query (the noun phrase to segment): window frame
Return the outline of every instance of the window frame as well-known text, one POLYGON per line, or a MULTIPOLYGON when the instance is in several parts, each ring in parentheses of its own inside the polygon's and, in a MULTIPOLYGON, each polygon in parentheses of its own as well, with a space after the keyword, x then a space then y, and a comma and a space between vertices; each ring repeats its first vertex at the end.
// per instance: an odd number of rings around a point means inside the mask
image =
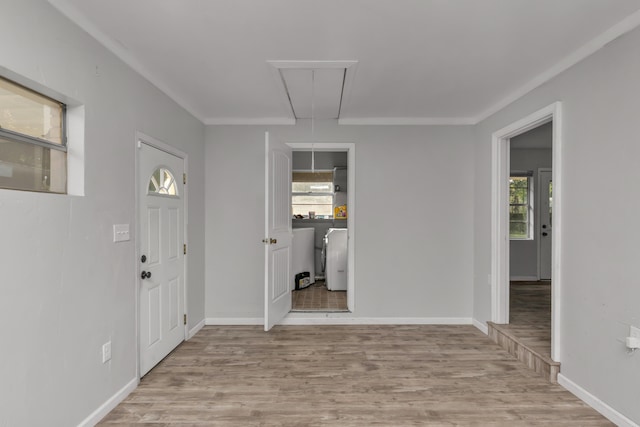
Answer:
MULTIPOLYGON (((42 92, 20 83, 3 75, 0 75, 0 80, 34 95, 40 105, 47 105, 39 101, 42 99, 46 100, 58 106, 60 115, 60 143, 52 142, 45 139, 4 128, 0 125, 0 138, 1 138, 11 143, 24 144, 64 153, 64 168, 58 169, 58 173, 63 174, 64 182, 64 188, 59 191, 53 191, 49 189, 31 188, 22 188, 10 186, 6 186, 0 187, 0 189, 14 191, 30 191, 49 194, 69 194, 69 190, 68 139, 67 135, 68 127, 68 111, 67 104, 42 92)), ((19 93, 14 92, 15 94, 24 98, 25 96, 19 93)))
MULTIPOLYGON (((296 196, 307 196, 311 195, 316 196, 331 196, 331 202, 330 217, 325 219, 334 219, 334 214, 333 210, 335 203, 335 191, 325 192, 294 192, 292 188, 291 194, 291 198, 292 214, 293 212, 293 198, 296 196)), ((297 173, 312 173, 311 170, 292 170, 292 182, 310 182, 308 181, 294 181, 293 176, 297 173)), ((312 172, 326 173, 331 173, 331 181, 329 181, 333 191, 333 170, 315 170, 312 172)), ((327 181, 317 181, 320 182, 329 182, 327 181)))
POLYGON ((64 152, 67 153, 67 105, 60 101, 16 82, 1 75, 0 79, 10 83, 36 95, 59 105, 61 109, 61 143, 57 144, 40 138, 3 128, 0 123, 0 135, 6 139, 13 140, 17 142, 28 143, 46 148, 64 152))
POLYGON ((534 188, 533 171, 511 171, 509 177, 510 182, 514 178, 526 178, 527 182, 527 199, 526 203, 511 203, 511 182, 508 187, 509 191, 508 199, 509 201, 508 209, 509 225, 509 239, 517 241, 530 241, 534 240, 534 223, 535 219, 534 202, 534 188), (513 221, 511 218, 511 207, 526 207, 527 217, 525 221, 513 221), (511 234, 511 223, 524 223, 527 227, 527 235, 524 237, 517 237, 511 234))

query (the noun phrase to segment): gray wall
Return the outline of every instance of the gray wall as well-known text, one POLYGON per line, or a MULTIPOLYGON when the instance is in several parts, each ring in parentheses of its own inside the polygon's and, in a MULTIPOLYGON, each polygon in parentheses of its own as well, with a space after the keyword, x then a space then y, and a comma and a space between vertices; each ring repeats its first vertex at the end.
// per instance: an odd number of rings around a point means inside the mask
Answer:
POLYGON ((640 111, 640 30, 636 29, 607 44, 604 48, 476 126, 475 162, 474 291, 474 317, 481 321, 490 320, 491 290, 486 280, 490 270, 491 236, 491 137, 492 133, 556 101, 562 101, 563 134, 562 163, 564 221, 560 232, 563 242, 562 255, 561 312, 561 351, 562 375, 634 421, 640 422, 637 386, 640 382, 640 356, 628 356, 623 342, 631 324, 640 327, 638 274, 637 265, 640 228, 634 226, 640 207, 640 199, 635 196, 636 183, 640 181, 638 127, 638 115, 640 111))
MULTIPOLYGON (((472 278, 473 170, 472 127, 449 127, 337 126, 335 121, 315 123, 315 140, 354 142, 356 146, 355 303, 354 317, 471 317, 472 303, 472 278)), ((263 316, 264 250, 261 240, 264 233, 264 128, 247 126, 209 126, 207 130, 206 218, 206 318, 258 318, 263 316), (238 165, 242 165, 241 178, 228 185, 230 177, 239 176, 238 165)), ((270 128, 280 139, 297 142, 312 141, 309 123, 302 121, 298 126, 270 128)))
POLYGON ((552 168, 552 124, 548 123, 511 139, 510 144, 510 165, 512 171, 523 171, 532 170, 534 174, 532 179, 534 190, 534 210, 536 214, 534 220, 533 240, 510 240, 510 278, 515 279, 536 279, 538 274, 538 241, 541 232, 537 214, 540 204, 538 182, 538 168, 552 168))
POLYGON ((85 104, 85 196, 71 196, 0 190, 0 337, 3 343, 0 353, 0 426, 76 426, 136 377, 136 276, 135 241, 112 244, 112 224, 128 222, 135 237, 135 132, 140 131, 171 144, 189 154, 189 228, 191 251, 188 257, 188 306, 191 327, 204 317, 204 190, 204 126, 55 10, 44 0, 3 1, 0 17, 1 66, 10 71, 85 104), (112 343, 112 360, 104 365, 101 359, 101 346, 109 339, 112 343))

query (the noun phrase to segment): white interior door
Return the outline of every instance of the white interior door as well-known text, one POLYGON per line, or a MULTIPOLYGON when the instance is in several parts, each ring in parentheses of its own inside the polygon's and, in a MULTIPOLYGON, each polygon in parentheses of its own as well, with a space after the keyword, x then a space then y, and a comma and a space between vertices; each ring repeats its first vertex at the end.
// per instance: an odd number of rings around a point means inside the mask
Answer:
POLYGON ((140 143, 138 182, 139 187, 140 273, 139 299, 140 309, 140 375, 144 375, 186 338, 183 325, 184 307, 184 189, 183 182, 184 160, 146 144, 140 143))
POLYGON ((267 332, 284 317, 291 309, 291 286, 290 282, 291 274, 292 244, 291 206, 292 149, 266 132, 265 137, 265 237, 263 241, 265 245, 265 295, 264 328, 267 332))
POLYGON ((551 280, 552 274, 552 215, 553 207, 552 198, 553 194, 552 187, 552 171, 549 169, 540 169, 538 172, 538 186, 540 194, 539 221, 539 237, 540 241, 539 246, 539 268, 541 280, 551 280))

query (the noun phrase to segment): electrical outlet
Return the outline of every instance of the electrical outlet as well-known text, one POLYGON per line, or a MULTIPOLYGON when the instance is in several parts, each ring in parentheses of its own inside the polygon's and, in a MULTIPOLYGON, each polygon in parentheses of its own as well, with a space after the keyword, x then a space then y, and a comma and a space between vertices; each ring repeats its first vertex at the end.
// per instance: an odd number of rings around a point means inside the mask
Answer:
POLYGON ((640 338, 640 328, 632 326, 630 326, 629 336, 635 338, 640 338))
POLYGON ((105 363, 111 359, 111 341, 106 342, 108 343, 103 344, 102 349, 102 362, 105 363))

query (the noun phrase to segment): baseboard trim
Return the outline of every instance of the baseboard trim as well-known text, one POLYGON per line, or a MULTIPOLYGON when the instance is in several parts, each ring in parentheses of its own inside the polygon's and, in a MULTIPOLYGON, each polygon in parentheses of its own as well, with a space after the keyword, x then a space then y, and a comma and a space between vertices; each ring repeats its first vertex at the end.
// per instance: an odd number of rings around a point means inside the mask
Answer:
MULTIPOLYGON (((472 325, 472 319, 460 317, 430 317, 426 318, 418 317, 353 317, 352 313, 346 312, 325 312, 321 313, 290 313, 282 320, 277 324, 282 325, 379 325, 449 325, 472 325)), ((263 325, 265 319, 261 318, 207 318, 204 324, 217 326, 234 325, 263 325)))
POLYGON ((204 327, 206 323, 205 319, 203 319, 196 325, 191 329, 188 332, 187 340, 191 339, 194 336, 204 327))
POLYGON ((539 281, 538 277, 536 276, 512 276, 514 277, 510 277, 510 281, 539 281))
POLYGON ((409 317, 405 318, 395 317, 350 317, 352 313, 291 313, 278 324, 285 325, 315 325, 319 324, 324 325, 469 325, 473 322, 471 318, 433 318, 409 317))
POLYGON ((234 318, 230 317, 228 318, 205 318, 205 325, 210 326, 222 326, 245 325, 264 325, 264 318, 234 318))
POLYGON ((80 423, 79 422, 78 427, 90 427, 94 426, 106 416, 111 411, 129 395, 132 391, 136 389, 139 382, 139 378, 134 378, 105 402, 97 409, 80 423))
POLYGON ((586 390, 562 374, 561 372, 558 376, 558 383, 577 397, 597 411, 612 422, 621 427, 639 427, 639 425, 614 409, 586 390))
POLYGON ((472 320, 473 327, 474 326, 486 335, 490 334, 489 333, 487 324, 485 322, 481 322, 474 318, 472 320))

